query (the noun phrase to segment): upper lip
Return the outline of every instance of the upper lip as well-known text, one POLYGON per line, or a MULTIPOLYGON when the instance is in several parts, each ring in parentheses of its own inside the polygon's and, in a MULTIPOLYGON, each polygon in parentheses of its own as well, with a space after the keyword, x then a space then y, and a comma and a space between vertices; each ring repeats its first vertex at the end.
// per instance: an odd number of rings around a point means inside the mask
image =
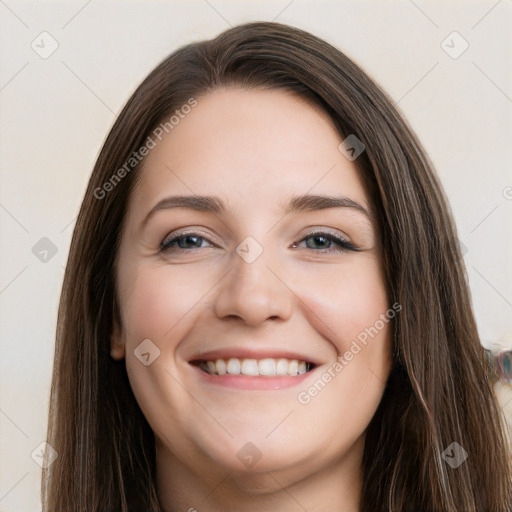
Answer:
POLYGON ((198 353, 189 359, 189 362, 208 360, 224 359, 227 360, 231 358, 246 359, 254 359, 259 360, 269 358, 278 359, 283 358, 291 360, 295 359, 300 361, 304 361, 316 365, 320 363, 310 356, 285 349, 270 348, 266 349, 260 348, 256 349, 252 349, 240 347, 232 347, 230 348, 222 348, 198 353))

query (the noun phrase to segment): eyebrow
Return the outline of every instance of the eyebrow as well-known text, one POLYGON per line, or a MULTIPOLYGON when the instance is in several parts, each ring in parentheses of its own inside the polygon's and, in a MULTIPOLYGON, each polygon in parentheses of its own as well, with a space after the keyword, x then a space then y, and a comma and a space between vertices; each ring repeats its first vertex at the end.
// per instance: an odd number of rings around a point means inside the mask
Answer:
MULTIPOLYGON (((372 224, 372 216, 366 208, 348 197, 342 196, 312 195, 307 194, 306 195, 294 196, 286 204, 280 203, 281 209, 283 216, 292 213, 296 213, 306 211, 317 211, 332 208, 351 208, 364 214, 372 224)), ((167 197, 158 202, 150 211, 142 223, 146 224, 150 217, 158 211, 177 208, 184 208, 202 212, 210 212, 219 215, 224 214, 227 209, 225 204, 218 196, 181 195, 167 197)))

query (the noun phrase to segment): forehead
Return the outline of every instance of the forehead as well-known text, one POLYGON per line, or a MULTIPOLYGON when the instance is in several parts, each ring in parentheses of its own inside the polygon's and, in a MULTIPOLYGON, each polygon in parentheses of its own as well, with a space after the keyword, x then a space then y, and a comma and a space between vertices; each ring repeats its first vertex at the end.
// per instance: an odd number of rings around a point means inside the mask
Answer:
POLYGON ((145 207, 160 200, 168 194, 214 194, 225 198, 228 205, 256 205, 265 203, 280 207, 290 196, 304 194, 343 194, 369 208, 357 167, 340 152, 338 147, 342 140, 328 114, 316 105, 285 90, 272 90, 229 88, 218 90, 198 98, 197 103, 156 145, 146 157, 134 199, 134 208, 145 207))

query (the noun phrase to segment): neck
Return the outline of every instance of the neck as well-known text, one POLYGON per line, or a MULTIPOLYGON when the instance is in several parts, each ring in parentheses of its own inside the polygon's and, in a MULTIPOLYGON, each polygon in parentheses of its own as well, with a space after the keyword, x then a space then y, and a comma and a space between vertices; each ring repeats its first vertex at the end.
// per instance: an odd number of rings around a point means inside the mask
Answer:
POLYGON ((342 458, 327 466, 314 471, 315 463, 280 470, 256 473, 242 473, 231 469, 204 465, 204 470, 199 473, 197 467, 191 468, 187 461, 179 461, 165 446, 158 442, 156 446, 157 466, 157 489, 163 512, 224 512, 228 511, 257 512, 278 510, 282 512, 319 512, 327 510, 334 512, 359 512, 362 479, 361 474, 361 465, 364 437, 361 437, 342 458))

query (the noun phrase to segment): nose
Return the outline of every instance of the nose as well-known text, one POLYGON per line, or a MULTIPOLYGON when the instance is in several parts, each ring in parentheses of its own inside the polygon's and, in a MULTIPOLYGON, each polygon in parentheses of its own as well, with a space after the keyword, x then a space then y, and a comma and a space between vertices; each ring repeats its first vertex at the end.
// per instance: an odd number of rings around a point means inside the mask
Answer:
POLYGON ((220 283, 214 307, 216 315, 220 318, 236 317, 242 320, 245 324, 255 327, 263 323, 267 320, 288 320, 292 314, 294 295, 290 288, 286 285, 286 279, 277 272, 264 256, 265 252, 254 261, 249 263, 235 253, 233 259, 231 270, 220 283))

